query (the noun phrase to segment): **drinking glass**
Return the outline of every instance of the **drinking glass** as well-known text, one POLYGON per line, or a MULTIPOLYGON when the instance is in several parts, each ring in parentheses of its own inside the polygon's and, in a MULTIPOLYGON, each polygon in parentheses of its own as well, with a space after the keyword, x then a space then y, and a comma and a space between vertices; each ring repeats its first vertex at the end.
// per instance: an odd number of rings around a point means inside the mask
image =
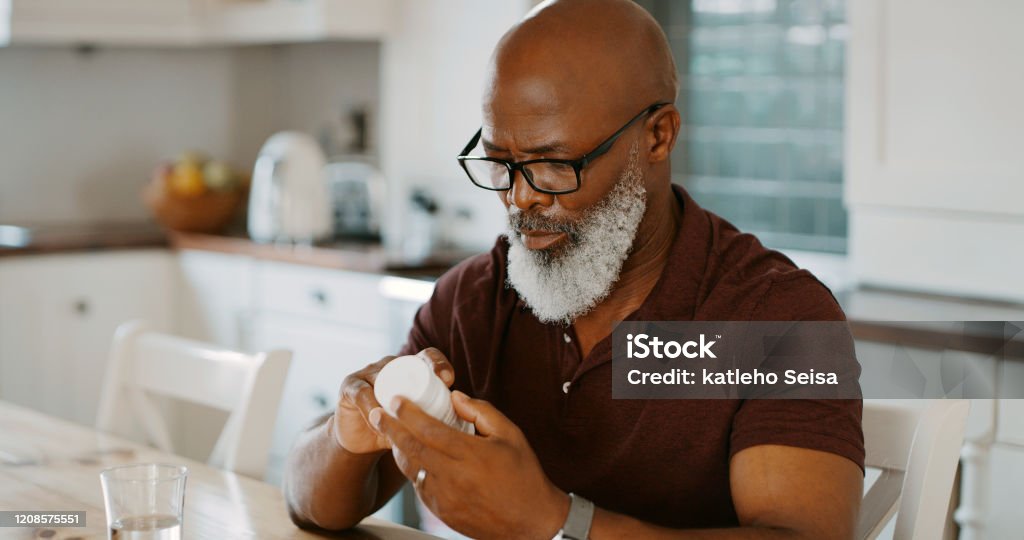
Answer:
POLYGON ((105 469, 100 474, 105 504, 109 540, 180 540, 187 470, 185 466, 166 464, 134 464, 105 469))

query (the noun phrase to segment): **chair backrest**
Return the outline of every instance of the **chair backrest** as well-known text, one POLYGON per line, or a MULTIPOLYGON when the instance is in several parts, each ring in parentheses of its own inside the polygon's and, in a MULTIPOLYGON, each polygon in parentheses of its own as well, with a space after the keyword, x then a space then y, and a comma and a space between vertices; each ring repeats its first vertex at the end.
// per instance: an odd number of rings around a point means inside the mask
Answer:
POLYGON ((123 433, 123 428, 130 424, 140 426, 151 444, 164 451, 173 453, 174 449, 166 420, 149 395, 156 394, 200 404, 228 412, 227 420, 208 459, 210 465, 262 479, 267 465, 274 423, 291 359, 291 352, 281 350, 252 354, 246 354, 195 341, 151 331, 143 321, 130 321, 119 326, 114 338, 95 427, 103 431, 123 433))
POLYGON ((944 399, 940 400, 865 400, 863 422, 867 467, 881 469, 881 474, 865 495, 860 512, 857 537, 864 539, 876 538, 896 513, 894 540, 928 540, 942 538, 946 524, 953 484, 964 436, 969 405, 967 400, 944 399))

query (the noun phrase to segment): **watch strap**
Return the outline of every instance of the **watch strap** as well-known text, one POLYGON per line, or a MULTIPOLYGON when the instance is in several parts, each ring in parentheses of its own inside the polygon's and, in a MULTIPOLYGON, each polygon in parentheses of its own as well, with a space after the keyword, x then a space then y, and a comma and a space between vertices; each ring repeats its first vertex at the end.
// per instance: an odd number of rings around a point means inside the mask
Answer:
POLYGON ((559 534, 556 538, 560 538, 564 540, 588 540, 595 508, 592 502, 574 493, 570 493, 570 508, 565 522, 559 534))

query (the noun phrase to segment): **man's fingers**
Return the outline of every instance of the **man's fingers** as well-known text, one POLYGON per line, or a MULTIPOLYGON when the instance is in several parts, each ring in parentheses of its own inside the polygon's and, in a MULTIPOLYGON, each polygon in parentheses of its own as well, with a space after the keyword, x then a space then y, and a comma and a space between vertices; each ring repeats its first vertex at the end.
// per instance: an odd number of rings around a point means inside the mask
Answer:
POLYGON ((447 358, 440 350, 431 347, 421 351, 416 355, 426 360, 432 364, 435 372, 449 388, 454 382, 454 370, 447 358))
POLYGON ((367 419, 370 411, 380 406, 376 399, 372 386, 366 381, 362 379, 354 379, 347 382, 344 391, 344 397, 348 399, 360 412, 363 417, 367 419))
POLYGON ((397 418, 408 431, 422 443, 456 459, 460 459, 466 447, 466 440, 469 436, 445 424, 427 413, 414 403, 404 398, 395 398, 395 414, 397 418))
POLYGON ((378 407, 369 414, 369 422, 391 442, 392 450, 397 464, 407 478, 413 481, 420 468, 437 471, 452 466, 453 462, 449 457, 428 446, 421 441, 399 420, 384 412, 383 408, 378 407))
POLYGON ((487 401, 471 398, 462 392, 457 390, 452 392, 452 402, 456 412, 460 417, 474 424, 479 435, 486 436, 506 434, 509 426, 515 427, 513 423, 491 404, 487 401))
POLYGON ((378 361, 368 365, 362 369, 351 374, 344 379, 339 393, 342 400, 347 400, 360 410, 365 419, 372 408, 379 406, 373 394, 373 385, 380 370, 396 356, 385 356, 378 361))
POLYGON ((375 384, 376 377, 384 366, 396 357, 391 355, 382 358, 378 361, 369 365, 361 371, 366 381, 371 385, 375 384))

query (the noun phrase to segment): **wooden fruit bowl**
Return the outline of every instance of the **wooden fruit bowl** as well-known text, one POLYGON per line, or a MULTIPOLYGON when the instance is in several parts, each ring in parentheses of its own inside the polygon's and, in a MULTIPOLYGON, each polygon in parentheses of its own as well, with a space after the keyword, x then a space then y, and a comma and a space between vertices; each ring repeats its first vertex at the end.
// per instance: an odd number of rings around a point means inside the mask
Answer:
POLYGON ((174 231, 205 233, 216 233, 222 231, 232 219, 243 197, 243 190, 235 189, 224 191, 208 191, 200 195, 186 196, 175 194, 162 181, 154 181, 147 185, 142 194, 142 199, 155 218, 163 226, 174 231))

